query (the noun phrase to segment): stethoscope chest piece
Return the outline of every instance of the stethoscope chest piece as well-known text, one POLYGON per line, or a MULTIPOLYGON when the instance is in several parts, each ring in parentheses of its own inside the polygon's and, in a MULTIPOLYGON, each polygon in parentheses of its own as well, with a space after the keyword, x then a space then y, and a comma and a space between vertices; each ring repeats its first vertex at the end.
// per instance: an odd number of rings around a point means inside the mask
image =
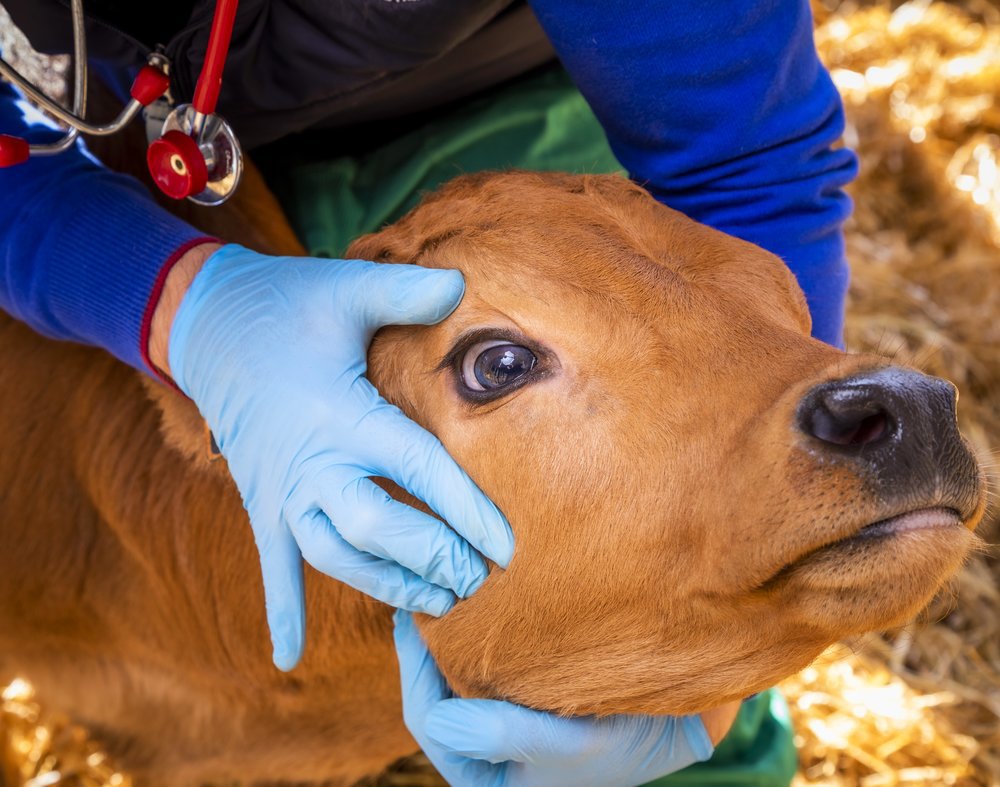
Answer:
POLYGON ((240 146, 230 126, 218 114, 202 115, 190 104, 183 104, 173 110, 164 121, 161 137, 150 145, 147 154, 149 169, 158 186, 168 195, 177 199, 186 198, 198 204, 212 206, 225 202, 236 190, 242 174, 242 158, 240 146))

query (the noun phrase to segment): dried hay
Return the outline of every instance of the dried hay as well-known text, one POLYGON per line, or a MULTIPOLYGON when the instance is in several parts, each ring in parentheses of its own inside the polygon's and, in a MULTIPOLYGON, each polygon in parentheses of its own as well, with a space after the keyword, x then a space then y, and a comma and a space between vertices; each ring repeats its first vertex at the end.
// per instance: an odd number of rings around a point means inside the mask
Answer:
MULTIPOLYGON (((845 98, 850 126, 844 140, 861 155, 861 177, 851 190, 857 206, 846 235, 854 273, 849 302, 847 336, 851 350, 874 350, 913 361, 928 371, 954 380, 961 390, 961 427, 995 474, 989 446, 1000 446, 1000 47, 1000 10, 985 2, 951 4, 921 0, 899 6, 839 4, 816 6, 817 44, 845 98)), ((993 552, 975 556, 954 582, 950 593, 937 600, 919 622, 902 631, 832 649, 816 664, 783 684, 796 726, 800 760, 799 785, 1000 785, 1000 568, 993 552)), ((76 727, 41 713, 24 685, 11 685, 0 704, 10 781, 32 785, 127 785, 76 727)), ((401 763, 377 782, 384 787, 427 787, 443 784, 422 756, 401 763)), ((995 509, 979 532, 992 542, 1000 531, 995 509)))
POLYGON ((114 769, 99 746, 89 739, 85 730, 63 718, 43 711, 35 701, 30 685, 21 680, 14 680, 0 692, 0 783, 13 787, 48 787, 53 784, 62 787, 131 787, 131 779, 114 769))
MULTIPOLYGON (((846 232, 853 277, 848 306, 847 341, 851 350, 874 350, 911 360, 925 370, 954 380, 961 392, 961 427, 995 477, 990 447, 1000 445, 1000 110, 1000 13, 992 6, 969 7, 917 1, 892 9, 883 4, 860 9, 817 9, 817 44, 843 95, 850 124, 844 139, 861 157, 861 177, 850 189, 857 208, 846 232)), ((854 643, 854 653, 837 650, 783 685, 796 726, 800 760, 799 784, 860 785, 1000 785, 1000 568, 993 552, 975 556, 954 582, 950 593, 939 598, 918 622, 903 631, 854 643)), ((990 542, 997 541, 996 510, 979 531, 990 542)))
POLYGON ((67 89, 66 77, 70 61, 70 56, 45 56, 34 51, 25 36, 13 24, 7 11, 0 4, 0 50, 6 59, 18 69, 22 75, 30 80, 47 94, 61 101, 65 100, 67 89))

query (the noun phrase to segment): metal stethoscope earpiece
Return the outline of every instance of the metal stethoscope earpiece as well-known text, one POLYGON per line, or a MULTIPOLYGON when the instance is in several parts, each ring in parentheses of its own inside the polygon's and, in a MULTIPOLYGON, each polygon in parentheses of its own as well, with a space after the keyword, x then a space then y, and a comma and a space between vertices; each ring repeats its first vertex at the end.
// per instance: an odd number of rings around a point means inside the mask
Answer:
MULTIPOLYGON (((230 126, 214 112, 221 87, 222 73, 230 43, 238 0, 217 0, 205 59, 192 103, 178 106, 166 117, 160 137, 152 142, 147 151, 147 162, 152 179, 166 195, 175 199, 186 198, 201 205, 218 205, 230 197, 238 186, 242 172, 242 150, 230 126)), ((114 121, 100 127, 84 120, 86 109, 87 59, 82 0, 72 0, 74 47, 74 91, 72 111, 49 98, 0 57, 0 74, 24 92, 34 103, 70 127, 61 140, 45 144, 31 144, 21 138, 0 134, 0 168, 23 163, 31 156, 53 155, 70 148, 79 134, 106 136, 121 130, 144 108, 161 98, 169 88, 169 63, 163 54, 153 53, 136 77, 130 91, 131 98, 114 121)))

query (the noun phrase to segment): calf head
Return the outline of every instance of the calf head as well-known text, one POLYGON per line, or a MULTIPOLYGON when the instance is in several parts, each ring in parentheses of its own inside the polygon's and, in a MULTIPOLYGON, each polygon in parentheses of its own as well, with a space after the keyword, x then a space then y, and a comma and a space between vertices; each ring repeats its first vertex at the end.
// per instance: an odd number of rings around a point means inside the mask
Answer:
POLYGON ((495 697, 563 713, 688 713, 746 696, 796 671, 841 637, 904 623, 920 610, 961 563, 975 542, 974 529, 985 507, 982 472, 956 429, 954 387, 872 356, 846 354, 809 338, 809 312, 793 277, 778 257, 672 212, 623 178, 512 173, 460 177, 392 227, 354 243, 352 257, 460 269, 468 283, 465 298, 453 316, 434 327, 385 329, 370 352, 371 377, 384 394, 435 434, 505 512, 516 534, 516 554, 507 570, 494 569, 484 587, 440 620, 422 619, 422 631, 452 686, 463 695, 495 697))

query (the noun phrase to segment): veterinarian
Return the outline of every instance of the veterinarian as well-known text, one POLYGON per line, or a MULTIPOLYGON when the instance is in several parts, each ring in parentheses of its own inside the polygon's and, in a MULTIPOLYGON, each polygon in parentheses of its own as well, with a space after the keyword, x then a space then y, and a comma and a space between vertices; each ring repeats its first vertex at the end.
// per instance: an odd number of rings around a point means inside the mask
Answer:
MULTIPOLYGON (((322 259, 294 266, 203 235, 158 206, 138 182, 104 169, 77 143, 67 151, 0 170, 0 308, 47 336, 100 346, 140 371, 172 382, 193 399, 210 426, 247 507, 259 550, 275 665, 289 671, 299 661, 305 642, 302 562, 400 609, 442 615, 486 580, 488 559, 505 568, 516 548, 507 520, 430 435, 385 402, 365 379, 367 345, 381 325, 431 324, 446 318, 464 296, 459 272, 322 259), (387 476, 429 504, 450 526, 394 501, 368 479, 387 476)), ((303 0, 244 0, 237 14, 218 106, 245 150, 309 129, 391 128, 401 119, 477 95, 559 57, 591 105, 621 165, 666 205, 779 254, 793 270, 807 297, 816 338, 840 345, 847 274, 841 227, 851 208, 842 188, 855 175, 855 157, 835 146, 845 123, 839 97, 815 53, 808 0, 750 2, 608 3, 597 0, 468 0, 374 0, 334 3, 303 0)), ((708 757, 713 749, 698 718, 559 719, 504 703, 453 700, 406 613, 396 615, 407 725, 445 777, 458 784, 635 785, 708 757)), ((170 62, 172 100, 190 102, 205 54, 213 11, 210 0, 183 0, 155 5, 86 0, 88 52, 110 84, 124 86, 157 46, 170 62)), ((41 51, 71 52, 73 38, 68 4, 57 0, 2 0, 15 22, 41 51)), ((61 137, 26 108, 12 88, 0 84, 0 131, 42 144, 61 137)))

